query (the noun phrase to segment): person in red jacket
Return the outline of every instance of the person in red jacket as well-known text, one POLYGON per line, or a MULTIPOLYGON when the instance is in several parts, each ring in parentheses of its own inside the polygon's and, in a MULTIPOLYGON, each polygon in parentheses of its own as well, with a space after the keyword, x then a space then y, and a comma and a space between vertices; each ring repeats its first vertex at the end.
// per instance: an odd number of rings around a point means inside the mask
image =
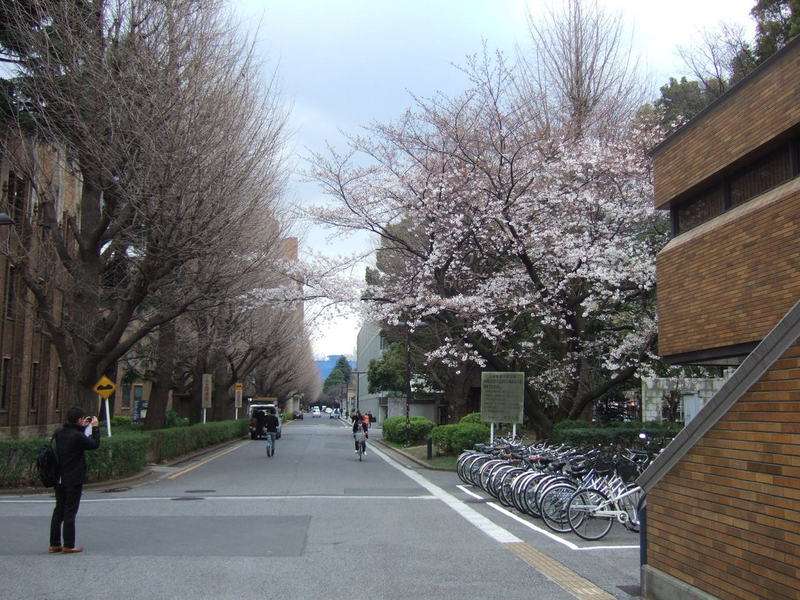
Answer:
POLYGON ((51 521, 49 553, 81 553, 84 548, 75 546, 75 522, 86 477, 85 451, 97 449, 100 443, 100 434, 97 417, 85 417, 81 407, 72 407, 67 413, 66 424, 54 433, 55 451, 58 461, 58 481, 54 487, 56 502, 51 521), (62 526, 63 528, 63 547, 62 544, 62 526))

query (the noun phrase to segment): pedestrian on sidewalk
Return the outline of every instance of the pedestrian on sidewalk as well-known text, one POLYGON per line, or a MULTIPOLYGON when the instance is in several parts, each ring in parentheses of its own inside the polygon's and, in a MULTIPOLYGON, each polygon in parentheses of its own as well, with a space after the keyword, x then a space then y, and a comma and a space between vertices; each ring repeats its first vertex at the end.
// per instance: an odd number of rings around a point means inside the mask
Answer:
POLYGON ((85 451, 97 449, 100 443, 100 433, 97 417, 85 417, 81 407, 73 407, 68 410, 65 424, 54 434, 55 450, 58 461, 59 480, 54 487, 56 502, 51 521, 49 553, 61 552, 66 554, 83 552, 83 547, 75 547, 75 521, 79 506, 86 475, 85 451), (62 525, 63 527, 63 546, 62 543, 62 525))

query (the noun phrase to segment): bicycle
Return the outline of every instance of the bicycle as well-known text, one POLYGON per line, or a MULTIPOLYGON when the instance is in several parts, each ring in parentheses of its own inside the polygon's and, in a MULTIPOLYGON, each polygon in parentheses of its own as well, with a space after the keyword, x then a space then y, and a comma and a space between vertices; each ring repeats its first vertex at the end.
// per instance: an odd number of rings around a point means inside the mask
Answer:
POLYGON ((603 490, 595 488, 580 490, 573 495, 567 503, 566 512, 570 527, 575 534, 584 539, 593 541, 603 538, 611 529, 615 520, 618 521, 631 531, 639 531, 638 515, 636 509, 642 491, 639 486, 621 484, 607 490, 603 490))
POLYGON ((354 438, 357 444, 358 460, 362 462, 362 458, 365 453, 366 449, 366 434, 360 430, 354 433, 354 438))
POLYGON ((266 452, 268 457, 274 456, 275 450, 275 432, 266 432, 266 452))

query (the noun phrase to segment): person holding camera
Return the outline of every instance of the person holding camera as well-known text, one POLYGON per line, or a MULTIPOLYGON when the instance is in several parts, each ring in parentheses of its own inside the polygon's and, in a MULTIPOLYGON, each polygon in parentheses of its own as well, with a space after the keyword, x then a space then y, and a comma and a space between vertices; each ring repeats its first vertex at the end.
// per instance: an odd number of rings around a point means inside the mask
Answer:
POLYGON ((75 521, 79 506, 86 475, 85 451, 97 449, 100 444, 100 433, 97 417, 85 417, 82 408, 73 407, 68 410, 66 422, 53 436, 58 464, 58 481, 54 487, 56 502, 51 521, 49 552, 69 554, 82 552, 84 548, 75 546, 75 521), (62 543, 62 525, 63 527, 63 546, 62 543))

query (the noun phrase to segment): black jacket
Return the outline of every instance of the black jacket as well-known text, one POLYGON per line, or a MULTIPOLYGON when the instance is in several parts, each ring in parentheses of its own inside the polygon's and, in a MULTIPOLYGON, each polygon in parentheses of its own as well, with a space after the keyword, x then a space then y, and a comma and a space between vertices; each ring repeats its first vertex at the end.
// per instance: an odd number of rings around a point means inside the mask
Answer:
POLYGON ((58 455, 60 483, 68 487, 81 485, 85 482, 86 474, 86 463, 84 454, 86 450, 93 450, 98 448, 100 443, 100 429, 94 426, 91 437, 86 437, 84 433, 84 427, 78 425, 66 424, 54 434, 57 457, 58 455))
POLYGON ((276 432, 279 424, 278 418, 270 413, 265 415, 265 421, 264 425, 267 432, 276 432))

